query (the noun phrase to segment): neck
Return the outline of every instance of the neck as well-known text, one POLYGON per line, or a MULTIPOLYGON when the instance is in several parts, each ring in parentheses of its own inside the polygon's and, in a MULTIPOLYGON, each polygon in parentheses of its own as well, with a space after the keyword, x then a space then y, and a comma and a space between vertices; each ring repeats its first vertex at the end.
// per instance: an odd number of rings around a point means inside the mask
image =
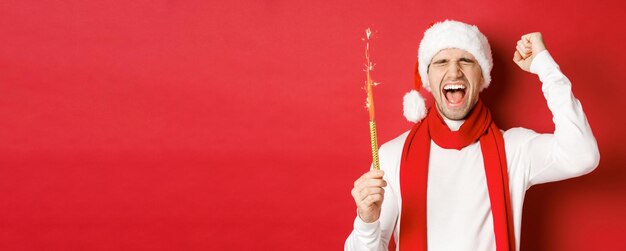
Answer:
POLYGON ((465 121, 466 120, 453 120, 449 119, 444 116, 442 116, 444 120, 444 121, 451 131, 458 131, 459 129, 465 121))

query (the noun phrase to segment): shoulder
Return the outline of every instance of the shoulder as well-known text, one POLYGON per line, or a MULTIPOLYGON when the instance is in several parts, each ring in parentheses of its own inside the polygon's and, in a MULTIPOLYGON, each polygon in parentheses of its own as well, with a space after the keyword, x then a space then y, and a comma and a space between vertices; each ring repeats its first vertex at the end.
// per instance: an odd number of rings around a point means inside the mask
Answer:
POLYGON ((533 130, 521 127, 515 127, 507 130, 503 132, 503 137, 507 140, 516 140, 528 138, 537 134, 539 134, 534 131, 533 130))
POLYGON ((389 185, 390 191, 399 191, 399 176, 402 154, 405 142, 410 131, 406 131, 395 138, 381 145, 379 149, 379 154, 380 168, 385 171, 385 178, 389 185))
POLYGON ((400 164, 402 153, 406 139, 410 131, 407 131, 393 139, 383 144, 379 149, 379 159, 381 164, 381 168, 388 172, 391 175, 396 175, 400 164))
POLYGON ((505 147, 507 152, 513 152, 521 148, 525 145, 531 140, 540 134, 532 130, 526 128, 518 127, 514 127, 516 128, 511 128, 503 132, 503 136, 505 143, 505 147))
POLYGON ((404 146, 404 144, 408 135, 410 131, 407 131, 380 146, 380 154, 383 155, 387 155, 397 153, 401 153, 404 146))

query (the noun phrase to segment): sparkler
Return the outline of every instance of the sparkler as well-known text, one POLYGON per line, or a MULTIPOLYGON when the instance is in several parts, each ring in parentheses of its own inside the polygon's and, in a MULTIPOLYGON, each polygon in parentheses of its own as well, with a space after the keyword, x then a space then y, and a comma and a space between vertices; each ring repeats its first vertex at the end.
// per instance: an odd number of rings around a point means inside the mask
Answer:
POLYGON ((375 63, 374 65, 370 60, 369 47, 369 43, 372 33, 370 28, 367 28, 365 32, 367 36, 363 39, 366 43, 365 50, 365 54, 366 62, 364 71, 366 72, 366 77, 365 88, 367 95, 366 106, 369 112, 369 121, 370 137, 372 156, 373 167, 376 171, 380 169, 379 162, 378 148, 376 128, 375 117, 375 112, 373 96, 373 87, 379 84, 374 82, 371 77, 371 71, 373 71, 375 63))

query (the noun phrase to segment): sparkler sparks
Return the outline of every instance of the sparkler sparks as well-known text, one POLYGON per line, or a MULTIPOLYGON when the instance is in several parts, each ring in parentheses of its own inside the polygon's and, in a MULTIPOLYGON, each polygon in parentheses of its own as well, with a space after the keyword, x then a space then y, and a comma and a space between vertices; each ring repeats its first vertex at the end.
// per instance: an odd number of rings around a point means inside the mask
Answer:
POLYGON ((372 87, 374 86, 374 82, 371 77, 371 73, 374 69, 375 64, 372 63, 370 59, 369 46, 370 39, 372 35, 372 32, 370 28, 367 28, 365 32, 366 34, 366 38, 362 39, 366 42, 365 51, 366 64, 364 66, 364 70, 366 73, 366 77, 365 88, 367 95, 367 104, 366 106, 368 109, 370 117, 370 121, 373 121, 375 118, 375 112, 373 98, 373 92, 372 87))

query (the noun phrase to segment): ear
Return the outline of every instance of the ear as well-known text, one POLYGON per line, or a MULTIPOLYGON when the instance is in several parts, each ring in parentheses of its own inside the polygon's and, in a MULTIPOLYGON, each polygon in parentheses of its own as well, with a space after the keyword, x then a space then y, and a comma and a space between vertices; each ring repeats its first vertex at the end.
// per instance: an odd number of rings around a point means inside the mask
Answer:
POLYGON ((405 94, 403 100, 403 114, 408 121, 416 123, 420 121, 426 116, 427 112, 424 99, 416 90, 412 90, 405 94))
POLYGON ((482 73, 482 69, 481 72, 481 85, 479 90, 481 90, 478 92, 481 92, 486 89, 486 84, 485 80, 486 81, 483 74, 482 73))

